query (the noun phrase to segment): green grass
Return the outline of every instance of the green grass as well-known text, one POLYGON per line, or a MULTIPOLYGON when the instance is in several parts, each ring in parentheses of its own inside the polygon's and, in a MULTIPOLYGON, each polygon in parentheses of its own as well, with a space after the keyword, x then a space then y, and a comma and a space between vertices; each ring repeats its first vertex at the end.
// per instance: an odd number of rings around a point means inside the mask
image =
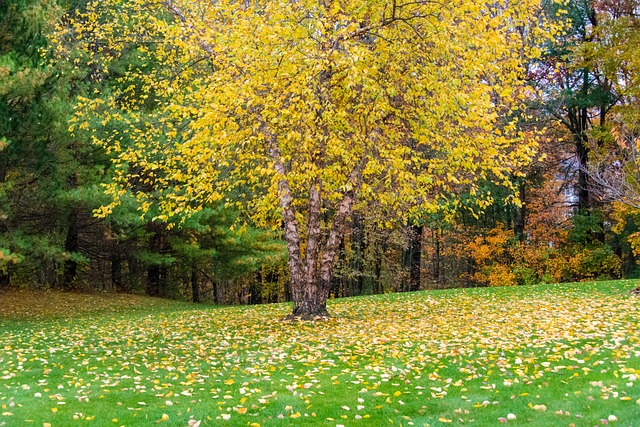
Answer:
POLYGON ((280 321, 291 308, 286 305, 218 308, 127 296, 48 294, 32 295, 0 294, 0 389, 0 426, 153 426, 188 426, 200 421, 200 426, 280 426, 284 425, 405 426, 477 425, 552 426, 640 425, 640 357, 639 298, 627 294, 637 281, 606 282, 509 288, 453 290, 354 298, 331 301, 332 320, 317 323, 280 321))

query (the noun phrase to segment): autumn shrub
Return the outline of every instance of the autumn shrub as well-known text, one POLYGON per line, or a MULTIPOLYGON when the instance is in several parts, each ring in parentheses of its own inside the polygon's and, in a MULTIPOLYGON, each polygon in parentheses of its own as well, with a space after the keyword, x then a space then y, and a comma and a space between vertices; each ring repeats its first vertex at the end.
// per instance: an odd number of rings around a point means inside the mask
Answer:
POLYGON ((619 277, 622 263, 620 259, 609 246, 604 245, 592 248, 583 248, 575 254, 575 273, 577 280, 594 279, 610 279, 619 277))
POLYGON ((475 275, 478 280, 487 284, 490 286, 511 286, 518 285, 516 275, 512 269, 507 265, 499 263, 494 263, 493 265, 486 267, 475 275))
POLYGON ((485 235, 478 237, 468 245, 469 252, 476 267, 473 277, 476 282, 490 286, 510 286, 518 284, 516 275, 511 264, 518 251, 518 247, 517 240, 512 230, 507 230, 504 226, 500 224, 487 232, 485 235))
POLYGON ((533 285, 538 284, 542 281, 536 271, 536 270, 527 266, 518 266, 514 267, 512 272, 515 278, 516 284, 521 285, 533 285))

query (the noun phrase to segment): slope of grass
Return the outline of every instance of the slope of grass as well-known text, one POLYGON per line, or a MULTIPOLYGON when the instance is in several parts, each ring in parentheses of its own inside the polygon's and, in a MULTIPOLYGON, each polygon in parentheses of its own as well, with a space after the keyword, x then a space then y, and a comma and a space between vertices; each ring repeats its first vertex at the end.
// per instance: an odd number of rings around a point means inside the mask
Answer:
MULTIPOLYGON (((217 308, 142 299, 120 301, 107 296, 87 297, 90 311, 71 309, 53 318, 45 314, 29 320, 27 308, 3 309, 0 319, 0 426, 147 426, 156 424, 170 426, 274 426, 289 425, 354 426, 413 425, 420 426, 465 425, 592 426, 605 424, 631 426, 640 424, 640 340, 639 319, 640 298, 627 294, 638 283, 622 281, 512 288, 457 290, 363 297, 333 301, 329 309, 335 318, 319 323, 279 321, 291 309, 287 305, 217 308)), ((30 302, 13 300, 12 304, 30 306, 30 302)), ((0 294, 0 306, 5 306, 7 295, 0 294)))
POLYGON ((88 294, 50 291, 44 292, 16 289, 0 293, 0 321, 26 321, 58 319, 95 315, 102 316, 120 313, 131 313, 137 311, 145 311, 160 310, 165 311, 189 308, 188 304, 170 300, 135 295, 103 293, 88 294))

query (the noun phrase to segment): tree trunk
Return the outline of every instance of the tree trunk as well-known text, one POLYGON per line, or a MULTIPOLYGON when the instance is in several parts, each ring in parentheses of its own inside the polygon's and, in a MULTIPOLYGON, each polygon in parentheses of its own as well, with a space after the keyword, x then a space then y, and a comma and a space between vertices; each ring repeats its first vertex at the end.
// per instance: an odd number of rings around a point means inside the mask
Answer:
MULTIPOLYGON (((384 251, 382 247, 381 249, 376 249, 374 265, 373 290, 374 294, 380 294, 384 293, 384 288, 382 282, 382 267, 383 255, 384 251)), ((384 243, 379 243, 382 245, 384 243)))
POLYGON ((201 302, 200 293, 200 289, 198 281, 198 277, 196 263, 194 262, 191 268, 191 284, 192 298, 192 302, 196 303, 200 303, 201 302))
POLYGON ((111 290, 118 292, 122 291, 122 260, 119 254, 113 249, 111 255, 111 290))
POLYGON ((587 145, 586 136, 582 135, 578 135, 576 138, 576 153, 579 165, 578 174, 578 183, 577 206, 580 211, 587 211, 590 207, 590 197, 588 171, 588 159, 589 149, 587 145))
POLYGON ((160 296, 161 280, 160 265, 152 265, 148 267, 147 274, 147 287, 146 291, 148 296, 160 296))
POLYGON ((352 240, 355 245, 356 259, 355 268, 357 272, 357 294, 362 295, 364 290, 365 262, 364 263, 366 247, 364 222, 359 215, 354 215, 353 218, 354 225, 353 227, 356 232, 354 237, 352 240))
POLYGON ((526 189, 524 180, 520 180, 518 187, 519 192, 519 196, 521 203, 521 207, 517 208, 515 222, 514 227, 516 236, 519 242, 524 242, 526 239, 525 233, 526 219, 526 202, 525 198, 526 194, 526 189))
MULTIPOLYGON (((307 248, 304 269, 301 264, 295 265, 291 272, 291 283, 294 304, 292 314, 286 319, 295 319, 310 320, 330 317, 326 307, 326 303, 330 292, 336 255, 346 231, 347 220, 350 216, 353 199, 351 194, 345 194, 336 211, 331 226, 326 233, 326 241, 322 244, 322 231, 320 221, 321 216, 319 191, 312 189, 310 193, 309 214, 309 219, 307 223, 307 248)), ((287 240, 287 246, 295 251, 299 251, 299 240, 297 232, 293 237, 285 232, 285 240, 287 240)), ((290 258, 290 268, 293 266, 290 258)), ((293 229, 293 227, 286 227, 286 229, 293 229)))
MULTIPOLYGON (((147 267, 147 295, 156 297, 164 296, 166 273, 166 268, 160 263, 155 262, 147 267)), ((157 224, 150 223, 147 228, 153 233, 150 239, 149 247, 150 253, 161 254, 164 252, 163 232, 157 224)))
POLYGON ((412 229, 410 256, 409 262, 410 266, 409 291, 416 291, 420 290, 421 284, 421 265, 422 243, 423 225, 418 226, 414 225, 412 229))
MULTIPOLYGON (((6 181, 6 177, 8 166, 6 151, 0 149, 0 184, 2 184, 6 181)), ((8 272, 4 272, 0 271, 0 289, 10 287, 10 276, 8 272)), ((6 219, 6 217, 0 219, 0 227, 4 228, 3 223, 6 219)))
POLYGON ((433 271, 434 279, 439 289, 443 282, 441 274, 441 234, 439 228, 434 228, 434 245, 435 247, 433 261, 433 271))
POLYGON ((212 282, 212 299, 214 304, 219 304, 220 299, 219 298, 219 288, 218 281, 215 279, 213 279, 212 282))
MULTIPOLYGON (((353 191, 346 192, 337 207, 331 225, 323 231, 322 224, 322 187, 320 179, 316 179, 310 186, 307 210, 306 243, 301 240, 300 226, 293 203, 293 195, 287 179, 287 170, 279 149, 277 137, 269 128, 264 121, 259 128, 269 144, 269 152, 279 179, 278 184, 279 201, 284 225, 284 237, 289 255, 288 261, 293 307, 292 314, 286 318, 307 320, 330 317, 325 306, 329 295, 333 268, 340 243, 345 233, 347 219, 351 213, 353 198, 353 191), (302 256, 303 242, 305 249, 304 260, 302 256)), ((359 167, 353 172, 356 177, 359 173, 359 167)))
MULTIPOLYGON (((78 213, 76 209, 72 207, 68 219, 68 226, 64 249, 68 255, 76 254, 79 249, 79 236, 78 213)), ((65 289, 71 288, 74 284, 77 278, 78 262, 72 259, 67 259, 64 263, 63 284, 62 284, 65 289)))
POLYGON ((10 276, 8 273, 0 272, 0 290, 3 289, 10 287, 10 276))

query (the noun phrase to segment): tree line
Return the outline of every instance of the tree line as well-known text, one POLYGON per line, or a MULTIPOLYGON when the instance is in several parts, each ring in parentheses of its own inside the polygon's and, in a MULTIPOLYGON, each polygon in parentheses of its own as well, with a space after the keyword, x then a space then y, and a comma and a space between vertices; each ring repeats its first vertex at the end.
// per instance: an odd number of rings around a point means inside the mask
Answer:
POLYGON ((223 1, 205 5, 170 0, 78 2, 15 0, 0 5, 0 287, 14 286, 130 292, 227 304, 294 301, 294 317, 326 316, 326 298, 458 286, 502 286, 638 276, 636 261, 638 196, 636 151, 639 135, 639 6, 636 0, 579 0, 481 5, 461 0, 447 7, 429 2, 270 2, 250 4, 223 1))

